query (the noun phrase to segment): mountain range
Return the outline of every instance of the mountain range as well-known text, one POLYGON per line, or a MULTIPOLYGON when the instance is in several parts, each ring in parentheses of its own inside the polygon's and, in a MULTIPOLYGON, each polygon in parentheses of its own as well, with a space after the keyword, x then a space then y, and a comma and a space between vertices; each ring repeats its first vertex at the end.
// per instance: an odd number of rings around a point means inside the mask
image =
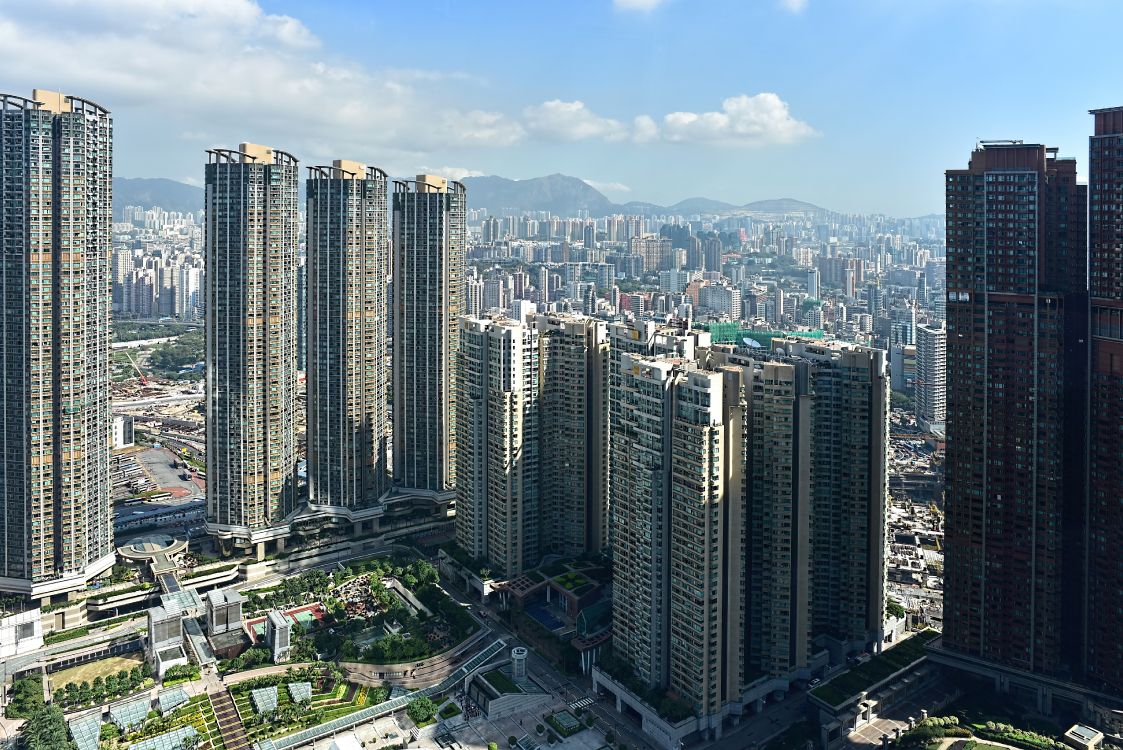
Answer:
MULTIPOLYGON (((522 180, 513 180, 496 176, 468 177, 463 180, 468 192, 468 207, 476 209, 486 208, 492 215, 511 211, 546 211, 562 217, 574 216, 582 209, 594 217, 618 214, 675 214, 680 215, 742 213, 824 213, 826 209, 798 200, 787 198, 760 201, 739 205, 702 197, 692 197, 669 206, 635 201, 621 204, 614 203, 603 194, 581 179, 560 174, 522 180)), ((164 178, 130 178, 114 177, 114 215, 121 217, 124 206, 160 207, 170 211, 189 212, 203 208, 203 189, 194 186, 164 178)))

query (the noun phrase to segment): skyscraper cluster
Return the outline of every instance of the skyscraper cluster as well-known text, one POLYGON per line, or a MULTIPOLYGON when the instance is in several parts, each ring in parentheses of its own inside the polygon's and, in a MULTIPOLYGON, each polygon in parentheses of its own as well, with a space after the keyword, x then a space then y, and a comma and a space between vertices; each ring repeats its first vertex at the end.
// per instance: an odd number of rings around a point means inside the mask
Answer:
POLYGON ((389 429, 391 378, 387 297, 391 257, 390 188, 386 173, 346 159, 310 169, 307 185, 307 259, 303 269, 304 295, 298 284, 297 235, 297 159, 280 150, 244 143, 236 150, 212 149, 206 171, 207 327, 207 515, 209 532, 225 545, 264 551, 267 543, 281 547, 303 522, 317 529, 326 521, 372 530, 391 487, 449 501, 454 480, 455 412, 453 386, 463 272, 464 188, 431 175, 395 184, 392 202, 396 276, 394 318, 399 331, 394 350, 395 430, 389 429), (299 492, 295 426, 299 322, 306 325, 307 417, 307 499, 299 492), (390 440, 393 444, 394 486, 389 471, 390 440), (307 307, 302 316, 297 309, 301 296, 307 307))
POLYGON ((948 253, 947 304, 947 484, 945 634, 940 658, 993 679, 1002 691, 1025 689, 1036 695, 1039 711, 1055 710, 1054 701, 1095 702, 1098 691, 1123 695, 1123 650, 1118 637, 1123 572, 1116 546, 1123 527, 1117 474, 1123 447, 1119 431, 1123 381, 1120 377, 1122 274, 1118 273, 1123 250, 1123 177, 1118 166, 1123 155, 1123 107, 1096 111, 1087 187, 1077 183, 1077 162, 1059 157, 1056 149, 1019 142, 984 142, 972 153, 968 168, 947 171, 948 253))
POLYGON ((669 692, 719 732, 725 716, 799 678, 834 654, 879 650, 883 640, 887 481, 888 381, 884 351, 780 337, 769 352, 714 344, 707 332, 642 320, 610 323, 574 314, 537 314, 524 318, 463 319, 458 389, 457 542, 497 578, 511 579, 540 564, 547 553, 571 557, 604 549, 613 559, 613 655, 647 688, 669 692))
POLYGON ((172 317, 187 321, 197 321, 203 318, 205 275, 202 247, 202 211, 191 213, 168 211, 158 207, 144 209, 134 206, 125 206, 123 220, 113 223, 112 298, 114 318, 148 318, 172 317))

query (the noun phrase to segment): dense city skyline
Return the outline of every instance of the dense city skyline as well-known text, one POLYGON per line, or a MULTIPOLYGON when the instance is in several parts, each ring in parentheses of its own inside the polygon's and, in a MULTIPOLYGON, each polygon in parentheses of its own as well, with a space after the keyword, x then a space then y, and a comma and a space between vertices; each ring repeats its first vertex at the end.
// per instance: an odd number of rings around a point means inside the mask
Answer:
POLYGON ((1107 0, 926 0, 905 4, 876 0, 584 0, 578 3, 376 4, 337 0, 321 8, 290 0, 47 0, 17 7, 0 3, 0 602, 0 746, 33 750, 261 750, 391 748, 674 750, 1123 750, 1123 109, 1093 72, 1108 68, 1122 11, 1107 0), (485 174, 546 177, 521 184, 485 174))
POLYGON ((1018 137, 1055 143, 1070 154, 1083 148, 1082 110, 1111 104, 1081 70, 1103 67, 1120 9, 1105 0, 1075 4, 1040 0, 1011 7, 1003 2, 849 3, 834 1, 737 3, 731 0, 648 2, 594 0, 578 5, 444 5, 440 13, 404 4, 376 9, 347 1, 311 9, 299 3, 257 2, 134 4, 119 0, 78 9, 60 0, 0 7, 0 90, 17 90, 20 80, 56 81, 97 101, 113 101, 119 122, 118 175, 202 182, 192 165, 213 142, 284 143, 306 163, 329 163, 341 153, 364 157, 396 176, 428 171, 454 178, 483 173, 523 179, 562 171, 585 179, 617 201, 638 200, 669 204, 695 195, 737 203, 789 196, 841 211, 916 216, 940 211, 939 188, 917 175, 935 174, 978 138, 1018 137), (1019 53, 1025 44, 1058 48, 1058 55, 1020 57, 1018 77, 965 99, 962 81, 1019 53), (1045 104, 1034 92, 1038 81, 1065 80, 1045 104), (948 55, 940 39, 956 36, 965 54, 948 55), (970 106, 971 118, 941 104, 952 97, 970 106), (545 49, 572 51, 561 68, 545 49), (1072 39, 1081 39, 1080 54, 1063 54, 1072 39), (426 55, 417 55, 418 37, 426 39, 426 55))

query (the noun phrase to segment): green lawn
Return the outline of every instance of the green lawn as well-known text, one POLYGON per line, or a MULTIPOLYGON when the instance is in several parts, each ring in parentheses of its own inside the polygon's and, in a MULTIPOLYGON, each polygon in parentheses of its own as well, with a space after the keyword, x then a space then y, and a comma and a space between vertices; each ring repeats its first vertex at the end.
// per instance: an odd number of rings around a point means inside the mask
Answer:
POLYGON ((496 669, 489 672, 484 675, 485 679, 501 694, 515 694, 524 692, 518 686, 499 669, 496 669))
POLYGON ((935 630, 925 630, 911 637, 898 645, 843 673, 811 691, 811 695, 824 701, 831 705, 836 706, 915 662, 925 654, 925 645, 940 635, 935 630))

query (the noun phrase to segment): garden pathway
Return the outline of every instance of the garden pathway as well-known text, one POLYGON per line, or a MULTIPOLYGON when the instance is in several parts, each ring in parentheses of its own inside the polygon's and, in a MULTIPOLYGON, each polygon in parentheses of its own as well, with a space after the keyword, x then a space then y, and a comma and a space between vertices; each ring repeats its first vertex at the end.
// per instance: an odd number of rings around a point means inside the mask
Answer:
POLYGON ((233 700, 228 690, 224 690, 220 692, 207 694, 215 714, 222 740, 226 750, 249 750, 251 746, 233 700))

